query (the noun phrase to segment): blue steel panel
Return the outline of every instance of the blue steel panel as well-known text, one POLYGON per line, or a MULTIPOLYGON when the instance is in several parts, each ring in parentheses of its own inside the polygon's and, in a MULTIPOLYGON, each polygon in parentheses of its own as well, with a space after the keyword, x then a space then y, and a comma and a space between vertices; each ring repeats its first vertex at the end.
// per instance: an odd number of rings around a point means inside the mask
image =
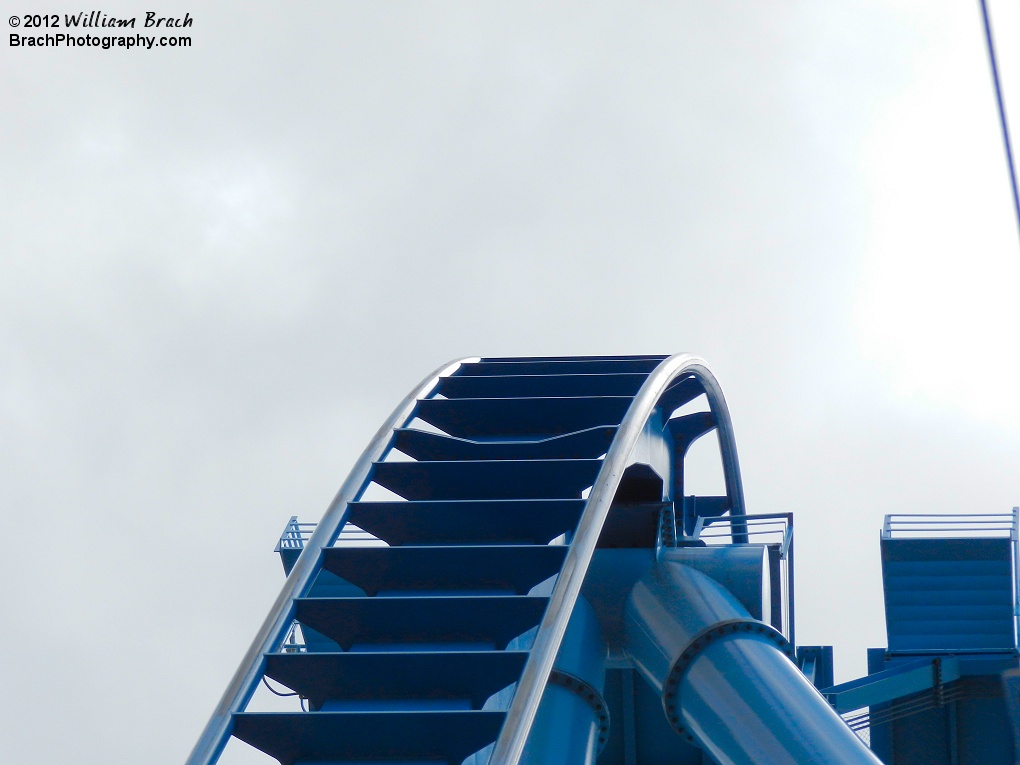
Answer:
POLYGON ((304 625, 302 630, 306 651, 315 653, 322 652, 328 653, 340 651, 341 647, 337 642, 329 638, 307 625, 304 625))
POLYGON ((671 765, 715 765, 703 753, 701 749, 682 740, 669 726, 662 712, 661 697, 629 668, 611 668, 606 672, 605 697, 610 707, 610 737, 598 761, 599 765, 638 765, 642 763, 667 763, 671 765))
POLYGON ((527 657, 527 651, 478 651, 474 652, 344 653, 294 653, 272 654, 267 657, 266 675, 309 699, 314 710, 327 700, 382 700, 467 699, 473 709, 480 709, 489 697, 517 680, 527 657))
MULTIPOLYGON (((890 723, 875 724, 874 720, 876 713, 880 713, 887 709, 889 704, 872 706, 869 710, 872 720, 869 728, 871 749, 882 762, 890 765, 892 761, 892 727, 890 723)), ((875 674, 889 668, 886 659, 886 650, 879 648, 872 648, 867 651, 868 670, 869 674, 875 674)))
POLYGON ((504 590, 511 594, 526 594, 534 586, 558 572, 568 549, 564 546, 488 546, 432 547, 419 546, 388 548, 334 548, 324 551, 323 568, 358 586, 370 596, 383 591, 504 590))
POLYGON ((662 696, 634 670, 630 670, 633 678, 633 689, 634 711, 636 722, 635 730, 636 746, 634 765, 649 763, 667 765, 715 765, 714 760, 695 744, 688 742, 676 734, 663 713, 662 696))
MULTIPOLYGON (((940 557, 907 559, 889 557, 884 560, 890 572, 905 577, 911 576, 953 579, 959 576, 979 579, 998 576, 1009 568, 1008 550, 1002 551, 1003 545, 999 545, 999 551, 1005 557, 965 559, 966 550, 960 550, 958 545, 949 548, 939 545, 937 549, 930 551, 929 555, 936 555, 940 557), (951 567, 939 568, 931 564, 952 563, 951 567), (958 555, 962 557, 952 557, 958 555)), ((941 542, 950 540, 894 540, 885 540, 885 547, 898 546, 904 542, 926 541, 941 542)), ((887 553, 898 553, 902 555, 905 551, 894 549, 887 549, 887 553)), ((951 540, 959 541, 982 542, 991 540, 951 540)), ((1003 543, 1009 540, 995 540, 1003 543)))
MULTIPOLYGON (((661 501, 647 502, 617 502, 613 506, 603 526, 597 545, 599 549, 616 548, 654 548, 659 530, 662 512, 667 503, 661 501)), ((657 477, 654 482, 648 481, 644 487, 638 484, 639 488, 646 488, 661 497, 661 481, 657 477)))
POLYGON ((1002 673, 1002 679, 1005 702, 1005 706, 1010 720, 1014 746, 1014 751, 1020 752, 1020 668, 1012 668, 1002 673))
POLYGON ((417 460, 501 460, 597 458, 606 453, 617 429, 612 426, 602 426, 564 435, 529 441, 475 441, 457 438, 415 429, 398 429, 395 433, 394 448, 417 460))
POLYGON ((297 761, 437 761, 458 764, 466 757, 494 740, 504 720, 504 712, 460 711, 456 712, 298 713, 242 713, 234 716, 234 735, 279 760, 282 765, 293 765, 297 761))
POLYGON ((922 539, 883 539, 881 544, 887 627, 890 650, 945 650, 1015 648, 1013 590, 1012 541, 1005 538, 926 538, 922 539))
MULTIPOLYGON (((898 765, 956 765, 959 761, 959 750, 952 746, 952 732, 950 728, 949 708, 943 707, 896 719, 890 724, 894 733, 893 738, 892 762, 898 765)), ((1005 763, 989 763, 981 765, 1008 765, 1005 763)))
POLYGON ((830 688, 834 683, 833 646, 797 646, 797 661, 802 671, 811 683, 818 689, 830 688))
POLYGON ((365 596, 366 592, 361 588, 323 568, 318 573, 310 588, 304 593, 305 597, 328 598, 337 598, 360 597, 365 596))
POLYGON ((714 415, 710 412, 696 412, 668 420, 667 424, 671 435, 676 443, 678 451, 678 457, 682 457, 692 443, 700 437, 715 428, 717 424, 714 415))
MULTIPOLYGON (((792 644, 796 645, 794 601, 794 583, 792 553, 788 548, 786 559, 787 572, 784 576, 781 545, 771 544, 767 545, 769 564, 770 591, 769 595, 771 610, 766 619, 773 627, 782 633, 792 644)), ((820 647, 823 651, 827 648, 829 652, 828 659, 822 659, 827 665, 831 675, 832 665, 831 646, 829 647, 820 647)), ((832 684, 831 679, 827 684, 832 684)))
POLYGON ((644 373, 604 374, 595 374, 472 376, 449 377, 442 379, 435 391, 449 399, 472 398, 596 396, 633 396, 647 377, 644 373))
POLYGON ((688 403, 706 392, 704 387, 698 379, 693 377, 685 377, 677 380, 668 387, 661 397, 657 405, 667 418, 677 409, 688 403))
MULTIPOLYGON (((702 517, 714 517, 723 516, 731 510, 731 499, 727 496, 688 496, 683 497, 685 513, 690 515, 693 520, 702 517)), ((733 525, 739 525, 735 521, 733 525)))
POLYGON ((983 633, 970 631, 965 627, 960 627, 960 634, 954 634, 948 631, 943 623, 923 623, 918 626, 918 632, 907 632, 900 630, 896 636, 896 640, 890 640, 890 650, 913 654, 921 653, 981 650, 988 650, 989 644, 1001 644, 1006 642, 1003 633, 983 633))
POLYGON ((686 547, 664 550, 660 555, 660 560, 686 565, 706 575, 722 586, 757 620, 766 621, 771 617, 771 594, 767 548, 763 545, 750 544, 737 546, 725 545, 698 547, 686 547))
POLYGON ((649 373, 666 358, 657 356, 648 358, 580 358, 553 360, 536 359, 532 360, 524 359, 497 361, 484 360, 480 362, 463 364, 453 376, 492 375, 521 375, 606 374, 641 373, 649 373))
MULTIPOLYGON (((965 699, 955 704, 956 742, 959 762, 963 765, 1014 765, 1016 758, 1013 737, 1011 733, 1009 717, 1002 699, 995 697, 965 699)), ((988 691, 1001 689, 999 677, 990 676, 984 684, 988 691)))
MULTIPOLYGON (((1009 640, 1012 636, 1010 626, 1013 609, 997 605, 953 603, 955 604, 921 605, 896 605, 894 615, 888 621, 907 623, 898 626, 898 630, 909 632, 911 627, 918 627, 925 625, 945 629, 945 634, 994 633, 1003 633, 1009 640)), ((987 647, 1012 647, 1010 643, 987 647)))
POLYGON ((628 396, 598 397, 447 399, 429 399, 418 402, 416 416, 452 436, 469 438, 482 437, 514 438, 527 436, 540 437, 566 434, 593 427, 619 424, 632 401, 628 396))
MULTIPOLYGON (((1001 578, 991 581, 984 577, 963 576, 953 577, 911 577, 897 576, 889 584, 889 601, 892 605, 905 607, 928 605, 934 603, 962 606, 968 605, 997 606, 1005 605, 1008 609, 1011 596, 1010 588, 1001 586, 1001 578)), ((1007 585, 1009 581, 1007 571, 1006 576, 1007 585)))
POLYGON ((645 574, 655 561, 655 551, 649 548, 611 549, 600 548, 596 550, 585 578, 582 594, 591 604, 599 620, 602 633, 612 655, 624 655, 624 610, 628 594, 636 582, 645 574))
POLYGON ((285 575, 289 575, 303 548, 284 548, 278 550, 285 575))
POLYGON ((543 544, 575 528, 585 505, 584 499, 560 500, 427 501, 423 502, 355 502, 350 504, 350 519, 352 523, 392 545, 471 544, 504 543, 543 544))
POLYGON ((576 355, 564 356, 523 356, 501 357, 483 357, 479 360, 486 363, 493 362, 545 362, 564 361, 575 362, 598 361, 625 361, 648 360, 663 361, 668 355, 658 354, 623 354, 621 355, 596 355, 580 356, 576 355))
POLYGON ((432 596, 426 597, 346 598, 299 598, 296 602, 296 618, 335 641, 346 651, 356 646, 408 644, 405 650, 414 650, 414 644, 465 644, 502 649, 514 638, 537 625, 548 602, 548 598, 523 596, 432 596))
POLYGON ((388 462, 376 463, 372 478, 374 482, 409 500, 535 499, 560 499, 579 498, 582 491, 591 486, 602 464, 601 460, 519 460, 411 462, 388 462))
POLYGON ((997 561, 1010 560, 1012 544, 1008 538, 923 538, 919 539, 899 538, 882 540, 882 562, 894 561, 901 562, 949 562, 962 563, 978 561, 997 561))
POLYGON ((870 707, 872 748, 883 762, 899 765, 1014 765, 1014 747, 1002 694, 1000 675, 1004 669, 1017 667, 1018 659, 1014 652, 947 655, 930 655, 923 659, 889 653, 882 649, 869 649, 868 655, 870 676, 854 683, 862 683, 894 676, 898 670, 905 670, 904 675, 910 675, 913 668, 940 657, 944 668, 942 687, 908 695, 889 703, 874 702, 870 707))

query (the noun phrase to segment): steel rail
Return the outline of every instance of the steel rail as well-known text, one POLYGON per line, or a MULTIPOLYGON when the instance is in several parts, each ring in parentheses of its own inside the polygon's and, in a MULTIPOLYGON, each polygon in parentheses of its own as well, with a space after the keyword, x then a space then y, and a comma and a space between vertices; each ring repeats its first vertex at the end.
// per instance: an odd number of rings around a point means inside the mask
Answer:
POLYGON ((391 443, 394 429, 406 424, 420 399, 428 395, 442 377, 450 375, 462 364, 478 361, 476 356, 453 361, 438 368, 407 395, 377 432, 343 484, 299 556, 281 591, 187 760, 185 765, 213 765, 232 733, 232 714, 242 710, 253 694, 263 673, 266 653, 272 651, 284 640, 294 618, 294 599, 304 593, 311 583, 324 549, 331 545, 347 519, 349 503, 356 500, 368 482, 375 461, 381 459, 391 443))
POLYGON ((522 754, 571 614, 612 502, 645 424, 668 386, 680 376, 693 375, 702 384, 717 422, 717 430, 728 498, 734 515, 744 515, 743 496, 732 426, 721 388, 702 358, 689 354, 677 354, 662 361, 649 375, 629 407, 598 473, 537 634, 505 721, 490 758, 490 765, 517 765, 522 754))

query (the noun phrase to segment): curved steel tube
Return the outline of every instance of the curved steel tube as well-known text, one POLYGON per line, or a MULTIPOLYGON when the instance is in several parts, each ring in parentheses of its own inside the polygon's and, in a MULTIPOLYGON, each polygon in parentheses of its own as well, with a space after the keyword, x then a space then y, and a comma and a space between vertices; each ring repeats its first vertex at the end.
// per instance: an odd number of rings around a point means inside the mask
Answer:
MULTIPOLYGON (((795 650, 780 633, 752 616, 735 595, 707 573, 683 563, 681 558, 657 561, 633 587, 624 609, 625 647, 639 673, 661 694, 663 710, 673 730, 711 755, 711 760, 722 765, 801 765, 880 765, 877 759, 791 660, 795 650)), ((734 563, 753 549, 759 568, 767 560, 764 548, 728 547, 716 548, 734 563)))
POLYGON ((225 746, 232 729, 231 713, 241 710, 253 694, 263 670, 266 652, 272 651, 283 639, 294 618, 294 598, 300 596, 310 584, 323 549, 331 545, 346 520, 348 504, 355 501, 370 475, 374 462, 382 458, 391 441, 393 429, 405 424, 420 399, 428 395, 440 379, 454 372, 461 364, 478 361, 474 356, 453 361, 440 367, 427 377, 399 404, 368 445, 330 505, 295 564, 284 585, 187 761, 185 765, 211 765, 225 746))
POLYGON ((622 422, 597 476, 538 632, 505 722, 490 759, 490 765, 518 765, 571 614, 612 502, 645 423, 669 384, 682 375, 693 374, 702 384, 718 423, 718 433, 726 486, 733 514, 744 515, 743 496, 732 426, 721 389, 704 360, 691 354, 677 354, 664 360, 650 374, 635 397, 622 422))
POLYGON ((742 484, 732 423, 726 402, 721 387, 716 379, 702 362, 702 371, 694 373, 704 388, 717 424, 717 434, 720 450, 727 496, 731 503, 730 516, 746 515, 742 484))

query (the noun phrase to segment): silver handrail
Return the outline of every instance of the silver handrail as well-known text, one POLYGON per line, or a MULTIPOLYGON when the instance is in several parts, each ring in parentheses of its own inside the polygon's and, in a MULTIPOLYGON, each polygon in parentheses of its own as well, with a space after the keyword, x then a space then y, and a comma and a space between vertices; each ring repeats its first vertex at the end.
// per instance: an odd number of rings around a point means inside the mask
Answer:
POLYGON ((265 653, 270 652, 285 639, 294 617, 294 599, 307 589, 318 566, 323 549, 331 545, 347 518, 349 503, 356 500, 370 475, 374 462, 381 459, 390 445, 394 428, 406 425, 418 401, 428 395, 442 377, 450 375, 462 364, 478 361, 477 357, 457 360, 441 366, 409 393, 380 428, 355 465, 300 554, 285 583, 189 757, 185 765, 212 765, 226 744, 232 730, 232 713, 243 709, 258 685, 265 663, 265 653))
POLYGON ((732 425, 721 389, 704 360, 691 354, 677 354, 664 360, 651 372, 632 402, 607 453, 593 486, 544 616, 499 737, 496 742, 490 760, 490 765, 518 765, 571 614, 612 502, 646 422, 669 384, 682 375, 695 375, 705 390, 711 410, 715 414, 726 487, 733 515, 744 516, 743 495, 732 425))

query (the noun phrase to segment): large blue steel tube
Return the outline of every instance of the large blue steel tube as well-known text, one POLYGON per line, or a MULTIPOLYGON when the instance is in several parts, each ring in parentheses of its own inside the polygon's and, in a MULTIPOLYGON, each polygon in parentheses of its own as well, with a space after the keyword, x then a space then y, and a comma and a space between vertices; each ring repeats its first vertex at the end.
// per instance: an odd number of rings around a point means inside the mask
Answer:
POLYGON ((604 685, 606 648, 594 610, 584 597, 579 597, 572 613, 548 683, 526 743, 521 760, 522 765, 593 765, 608 737, 609 714, 601 693, 604 685))
POLYGON ((753 618, 731 593, 710 577, 687 565, 661 560, 634 586, 625 608, 626 647, 640 673, 662 693, 664 712, 676 731, 708 752, 721 765, 879 765, 879 761, 842 720, 789 659, 792 650, 783 636, 771 627, 753 618))

